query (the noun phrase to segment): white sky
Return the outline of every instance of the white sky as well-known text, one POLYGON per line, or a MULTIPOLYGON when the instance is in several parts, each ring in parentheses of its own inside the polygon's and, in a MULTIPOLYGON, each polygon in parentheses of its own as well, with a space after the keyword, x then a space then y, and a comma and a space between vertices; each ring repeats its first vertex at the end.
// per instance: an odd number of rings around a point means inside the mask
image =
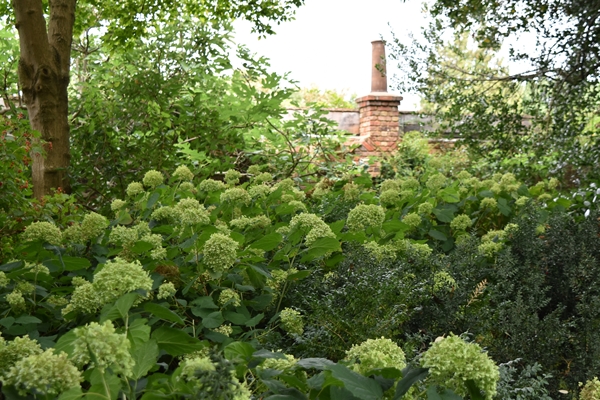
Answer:
MULTIPOLYGON (((321 89, 334 89, 359 96, 367 95, 370 91, 371 67, 371 41, 383 38, 391 43, 390 25, 397 37, 408 40, 407 32, 419 33, 421 25, 426 23, 426 14, 421 13, 421 0, 329 0, 306 0, 304 5, 297 9, 296 19, 275 27, 276 34, 259 41, 257 36, 250 33, 250 24, 238 21, 235 25, 237 41, 248 46, 254 52, 270 59, 272 70, 280 74, 290 72, 290 78, 297 81, 300 87, 308 87, 314 85, 321 89)), ((394 66, 388 56, 388 91, 405 97, 400 106, 400 110, 413 110, 418 108, 419 97, 397 92, 393 85, 394 66)))

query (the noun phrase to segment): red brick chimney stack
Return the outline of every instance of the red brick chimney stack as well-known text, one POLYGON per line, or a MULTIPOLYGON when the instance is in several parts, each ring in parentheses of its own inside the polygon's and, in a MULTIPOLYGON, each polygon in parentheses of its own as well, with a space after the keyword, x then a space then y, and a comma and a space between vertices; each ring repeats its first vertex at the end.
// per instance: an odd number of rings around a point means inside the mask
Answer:
MULTIPOLYGON (((372 64, 371 93, 356 100, 359 110, 359 133, 362 146, 359 151, 360 156, 378 156, 395 150, 399 139, 399 114, 398 108, 403 97, 387 93, 387 83, 385 55, 385 41, 378 40, 372 42, 372 64)), ((379 172, 379 168, 373 164, 370 172, 376 176, 379 172)))

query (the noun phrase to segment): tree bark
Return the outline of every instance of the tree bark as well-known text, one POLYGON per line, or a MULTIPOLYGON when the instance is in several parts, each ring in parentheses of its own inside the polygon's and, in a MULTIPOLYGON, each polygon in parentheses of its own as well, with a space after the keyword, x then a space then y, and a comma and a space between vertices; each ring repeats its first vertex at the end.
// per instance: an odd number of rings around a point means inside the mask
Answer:
POLYGON ((75 14, 76 0, 49 0, 50 17, 47 24, 43 13, 42 0, 12 0, 20 42, 19 78, 23 94, 24 103, 27 107, 32 128, 40 132, 45 144, 46 156, 33 154, 33 180, 34 196, 39 199, 54 188, 69 192, 68 170, 70 159, 67 88, 69 83, 71 47, 75 14))

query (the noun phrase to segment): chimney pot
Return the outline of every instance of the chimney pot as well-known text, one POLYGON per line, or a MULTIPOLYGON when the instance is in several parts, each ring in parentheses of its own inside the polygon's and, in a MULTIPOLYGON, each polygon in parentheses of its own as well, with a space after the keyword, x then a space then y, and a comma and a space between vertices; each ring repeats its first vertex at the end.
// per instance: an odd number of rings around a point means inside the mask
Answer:
POLYGON ((382 40, 378 40, 376 41, 372 41, 372 71, 371 88, 371 92, 387 92, 386 60, 385 51, 385 42, 382 40))

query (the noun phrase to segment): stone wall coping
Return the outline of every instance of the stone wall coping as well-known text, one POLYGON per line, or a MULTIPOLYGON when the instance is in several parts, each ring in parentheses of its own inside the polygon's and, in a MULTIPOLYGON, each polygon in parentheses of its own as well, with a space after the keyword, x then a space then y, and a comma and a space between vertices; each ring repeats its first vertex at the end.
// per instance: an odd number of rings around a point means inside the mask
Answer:
POLYGON ((367 95, 360 97, 355 100, 358 103, 369 101, 400 101, 404 98, 401 96, 395 95, 385 92, 372 92, 367 95))

